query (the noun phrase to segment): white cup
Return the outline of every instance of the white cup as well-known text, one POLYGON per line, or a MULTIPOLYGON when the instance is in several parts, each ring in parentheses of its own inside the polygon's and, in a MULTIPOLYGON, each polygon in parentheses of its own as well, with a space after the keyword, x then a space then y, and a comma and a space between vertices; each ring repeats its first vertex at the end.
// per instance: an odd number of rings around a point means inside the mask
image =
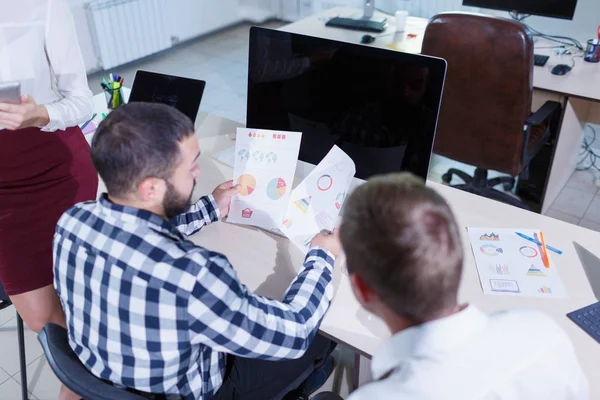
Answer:
POLYGON ((396 32, 401 32, 405 31, 406 23, 408 15, 408 11, 400 11, 400 10, 395 13, 396 21, 396 32))

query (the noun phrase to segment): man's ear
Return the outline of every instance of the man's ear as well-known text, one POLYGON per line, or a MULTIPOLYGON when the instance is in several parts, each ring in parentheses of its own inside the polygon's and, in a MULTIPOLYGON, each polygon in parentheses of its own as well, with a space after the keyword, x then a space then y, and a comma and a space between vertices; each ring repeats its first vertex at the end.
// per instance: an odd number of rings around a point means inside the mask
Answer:
POLYGON ((374 302, 378 299, 375 293, 364 279, 354 272, 349 275, 352 289, 355 296, 361 305, 366 309, 370 310, 374 304, 374 302))
POLYGON ((148 177, 143 180, 139 183, 137 187, 136 194, 139 200, 146 203, 162 203, 164 196, 166 192, 166 182, 162 179, 157 178, 153 177, 148 177))

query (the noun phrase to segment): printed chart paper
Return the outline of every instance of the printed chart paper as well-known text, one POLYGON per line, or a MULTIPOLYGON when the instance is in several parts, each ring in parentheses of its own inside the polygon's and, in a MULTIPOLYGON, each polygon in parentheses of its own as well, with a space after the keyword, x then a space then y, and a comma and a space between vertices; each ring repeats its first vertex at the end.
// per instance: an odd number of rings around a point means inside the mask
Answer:
POLYGON ((304 180, 293 190, 285 219, 281 230, 304 252, 308 251, 311 239, 322 230, 333 230, 337 218, 340 212, 355 173, 355 165, 351 158, 338 147, 334 146, 326 156, 304 180))
POLYGON ((241 185, 240 193, 232 198, 228 222, 258 226, 267 230, 279 230, 288 207, 298 156, 302 134, 298 132, 288 132, 254 129, 237 128, 233 183, 241 185))
POLYGON ((517 235, 517 231, 539 241, 540 231, 528 229, 513 229, 467 228, 482 287, 484 294, 521 296, 547 298, 567 298, 566 292, 556 268, 556 264, 551 260, 551 252, 547 251, 549 267, 544 266, 541 247, 517 235))

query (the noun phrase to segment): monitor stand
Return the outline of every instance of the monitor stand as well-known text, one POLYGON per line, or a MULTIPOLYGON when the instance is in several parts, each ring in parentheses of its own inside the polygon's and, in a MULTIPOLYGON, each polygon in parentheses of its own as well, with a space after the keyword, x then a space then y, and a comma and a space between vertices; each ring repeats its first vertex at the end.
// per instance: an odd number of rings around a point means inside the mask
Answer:
POLYGON ((375 6, 375 0, 365 0, 364 7, 364 11, 362 16, 355 16, 355 18, 346 18, 336 17, 327 22, 326 26, 336 27, 355 30, 374 32, 383 32, 387 26, 387 18, 374 16, 375 6))

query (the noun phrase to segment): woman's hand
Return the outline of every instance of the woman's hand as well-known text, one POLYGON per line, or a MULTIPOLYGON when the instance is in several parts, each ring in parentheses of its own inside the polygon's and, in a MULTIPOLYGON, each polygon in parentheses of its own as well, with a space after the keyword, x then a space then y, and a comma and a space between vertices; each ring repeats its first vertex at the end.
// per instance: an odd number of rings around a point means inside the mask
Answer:
POLYGON ((21 104, 0 103, 0 126, 10 130, 15 130, 30 127, 41 127, 47 125, 49 122, 49 116, 46 107, 36 104, 32 97, 25 96, 21 96, 21 104))

